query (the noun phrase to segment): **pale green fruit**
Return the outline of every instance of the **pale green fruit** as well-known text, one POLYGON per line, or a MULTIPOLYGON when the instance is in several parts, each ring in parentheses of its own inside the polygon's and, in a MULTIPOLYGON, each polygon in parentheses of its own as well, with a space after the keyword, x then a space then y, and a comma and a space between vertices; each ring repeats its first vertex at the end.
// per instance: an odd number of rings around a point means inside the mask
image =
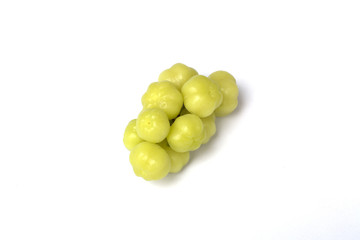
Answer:
POLYGON ((136 130, 136 119, 132 119, 128 124, 125 130, 123 140, 125 146, 128 150, 132 150, 133 148, 134 147, 141 142, 145 141, 139 137, 136 130))
POLYGON ((175 85, 167 81, 162 82, 155 82, 150 84, 146 92, 142 97, 141 101, 144 109, 151 108, 158 108, 163 110, 167 115, 169 119, 173 119, 177 117, 183 105, 183 97, 179 90, 175 86, 175 85))
POLYGON ((181 90, 184 100, 184 105, 188 111, 199 116, 199 117, 204 118, 210 116, 214 111, 222 102, 223 99, 222 94, 218 86, 215 82, 204 76, 200 75, 196 75, 186 82, 183 86, 181 90))
POLYGON ((154 143, 158 143, 164 140, 168 134, 170 129, 170 123, 166 114, 163 110, 155 108, 153 109, 144 109, 138 116, 136 123, 136 129, 138 136, 146 141, 154 143))
POLYGON ((188 152, 177 152, 172 149, 168 144, 166 140, 159 144, 169 155, 171 160, 171 165, 170 172, 172 173, 176 173, 182 170, 182 169, 189 161, 190 157, 190 153, 188 152))
POLYGON ((135 146, 130 153, 130 162, 136 175, 145 179, 146 180, 158 180, 165 177, 169 173, 171 166, 171 160, 169 154, 161 147, 157 144, 146 142, 142 142, 135 146))
POLYGON ((223 95, 223 101, 221 105, 215 110, 215 115, 220 117, 225 116, 229 114, 235 110, 238 105, 238 100, 239 90, 236 84, 236 80, 235 79, 232 75, 227 72, 223 71, 218 71, 213 73, 208 77, 217 83, 218 84, 223 95))
POLYGON ((206 144, 216 132, 215 115, 216 114, 213 114, 208 117, 204 118, 201 119, 203 123, 204 127, 204 133, 205 131, 204 138, 202 144, 206 144))
POLYGON ((193 76, 198 74, 196 70, 181 63, 176 63, 170 68, 163 71, 160 75, 158 79, 159 82, 163 81, 167 81, 171 82, 176 86, 178 90, 180 90, 184 83, 190 79, 193 76))
POLYGON ((191 114, 187 114, 177 118, 171 126, 169 134, 167 138, 167 141, 172 149, 177 152, 186 152, 195 150, 200 147, 204 137, 204 129, 202 121, 197 115, 191 114))

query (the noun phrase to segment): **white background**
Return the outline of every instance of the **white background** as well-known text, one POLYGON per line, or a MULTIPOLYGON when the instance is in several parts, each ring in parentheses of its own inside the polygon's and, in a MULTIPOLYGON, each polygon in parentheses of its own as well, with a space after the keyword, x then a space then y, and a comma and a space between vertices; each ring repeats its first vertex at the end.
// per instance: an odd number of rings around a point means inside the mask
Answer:
POLYGON ((5 1, 0 1, 0 240, 22 239, 197 239, 360 240, 360 32, 360 8, 357 1, 278 1, 73 1, 5 1), (192 154, 190 164, 180 173, 156 182, 147 182, 134 175, 122 139, 125 125, 141 111, 141 97, 150 83, 157 80, 159 73, 177 62, 188 64, 204 76, 221 69, 234 74, 240 88, 242 105, 231 115, 217 120, 218 132, 211 142, 192 154))

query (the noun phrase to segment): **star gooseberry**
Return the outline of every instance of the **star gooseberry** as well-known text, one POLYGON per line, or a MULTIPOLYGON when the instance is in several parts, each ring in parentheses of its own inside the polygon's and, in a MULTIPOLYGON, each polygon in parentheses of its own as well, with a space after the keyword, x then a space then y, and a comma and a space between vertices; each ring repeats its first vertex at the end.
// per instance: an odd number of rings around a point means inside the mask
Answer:
POLYGON ((135 175, 149 181, 162 179, 170 173, 179 173, 190 160, 190 152, 198 149, 201 145, 209 142, 216 132, 216 117, 226 116, 235 110, 238 105, 238 99, 239 91, 235 79, 230 73, 223 71, 216 71, 207 77, 199 74, 196 70, 181 63, 177 63, 168 69, 164 70, 160 75, 157 82, 151 83, 141 98, 143 108, 136 119, 131 120, 126 127, 123 137, 123 143, 130 152, 130 161, 135 175))

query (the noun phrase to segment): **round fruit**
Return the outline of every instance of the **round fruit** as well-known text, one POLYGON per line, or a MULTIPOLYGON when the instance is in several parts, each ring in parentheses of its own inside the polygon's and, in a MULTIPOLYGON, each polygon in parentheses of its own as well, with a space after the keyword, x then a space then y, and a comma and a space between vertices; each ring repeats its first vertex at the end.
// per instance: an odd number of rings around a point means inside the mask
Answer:
POLYGON ((141 142, 145 141, 139 137, 136 130, 136 119, 132 119, 128 124, 125 130, 123 140, 125 146, 128 150, 132 150, 133 148, 134 147, 141 142))
POLYGON ((180 90, 184 83, 190 79, 193 76, 198 74, 196 70, 192 68, 180 63, 176 63, 170 68, 163 71, 160 75, 158 79, 159 82, 163 81, 167 81, 171 82, 180 90))
POLYGON ((130 162, 136 175, 145 179, 146 180, 156 180, 160 179, 164 177, 169 173, 171 165, 171 161, 170 157, 166 151, 161 147, 157 144, 146 142, 142 142, 134 147, 130 154, 130 162))
POLYGON ((200 75, 196 75, 186 82, 183 86, 181 90, 184 100, 184 104, 187 110, 192 113, 197 115, 202 118, 210 116, 214 111, 222 102, 223 97, 221 92, 218 86, 215 82, 204 76, 200 75))
POLYGON ((142 97, 141 101, 144 109, 151 108, 159 108, 163 110, 167 115, 169 119, 175 118, 179 113, 183 105, 183 97, 179 90, 175 86, 175 85, 167 81, 162 82, 155 82, 150 84, 146 92, 142 97))
POLYGON ((202 121, 197 115, 191 114, 187 114, 177 118, 171 127, 167 140, 170 146, 174 151, 179 152, 186 152, 195 150, 200 147, 204 137, 204 129, 202 121))
POLYGON ((154 143, 158 143, 164 140, 169 133, 170 125, 168 118, 165 112, 160 109, 155 108, 153 109, 144 109, 138 116, 136 123, 136 129, 138 136, 146 141, 154 143))
POLYGON ((215 110, 215 115, 221 117, 221 116, 225 116, 229 114, 235 110, 238 104, 238 98, 239 92, 238 87, 237 87, 235 78, 230 74, 228 72, 222 71, 218 71, 213 73, 208 77, 217 83, 218 84, 223 95, 223 101, 221 105, 215 110))

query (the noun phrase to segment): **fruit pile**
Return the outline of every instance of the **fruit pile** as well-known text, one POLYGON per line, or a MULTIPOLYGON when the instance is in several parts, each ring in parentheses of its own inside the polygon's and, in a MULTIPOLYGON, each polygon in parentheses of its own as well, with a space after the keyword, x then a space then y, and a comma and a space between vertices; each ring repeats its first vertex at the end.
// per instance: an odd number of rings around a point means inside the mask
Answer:
POLYGON ((163 178, 169 173, 178 173, 189 161, 190 153, 209 141, 216 131, 215 116, 220 117, 230 114, 238 106, 238 90, 234 76, 224 71, 217 71, 208 76, 198 75, 197 71, 181 63, 177 63, 170 68, 165 70, 161 73, 157 82, 151 83, 141 100, 143 108, 137 118, 130 121, 125 130, 123 140, 125 147, 130 151, 130 162, 136 175, 147 180, 157 180, 163 178))

